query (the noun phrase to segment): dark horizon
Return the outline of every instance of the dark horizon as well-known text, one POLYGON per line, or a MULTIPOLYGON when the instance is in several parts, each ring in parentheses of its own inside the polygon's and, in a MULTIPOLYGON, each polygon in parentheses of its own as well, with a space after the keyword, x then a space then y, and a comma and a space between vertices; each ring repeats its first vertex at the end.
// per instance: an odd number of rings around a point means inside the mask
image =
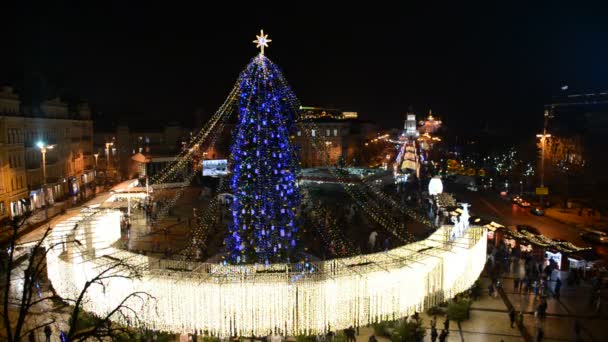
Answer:
POLYGON ((593 92, 607 89, 608 29, 600 7, 575 8, 571 6, 482 8, 474 6, 385 8, 378 10, 348 7, 337 10, 299 8, 281 13, 269 5, 228 11, 128 5, 76 4, 49 8, 15 8, 15 15, 5 14, 4 53, 1 58, 0 82, 22 88, 36 79, 46 83, 45 95, 88 99, 94 110, 96 127, 111 126, 121 119, 161 124, 176 120, 191 125, 197 111, 205 111, 207 118, 224 100, 241 70, 258 52, 252 42, 262 27, 272 40, 266 53, 283 71, 302 104, 338 108, 359 112, 361 118, 374 120, 386 128, 401 127, 408 107, 412 106, 418 115, 426 115, 430 109, 455 131, 472 134, 486 126, 502 135, 524 136, 540 130, 544 104, 562 92, 561 87, 568 84, 568 92, 593 92))

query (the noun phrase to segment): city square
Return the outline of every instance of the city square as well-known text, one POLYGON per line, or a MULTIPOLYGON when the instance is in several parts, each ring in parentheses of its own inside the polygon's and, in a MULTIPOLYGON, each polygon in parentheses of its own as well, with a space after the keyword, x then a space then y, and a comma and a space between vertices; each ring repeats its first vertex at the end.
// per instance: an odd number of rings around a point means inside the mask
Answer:
MULTIPOLYGON (((93 41, 115 38, 107 47, 130 46, 126 55, 144 60, 160 72, 152 82, 150 69, 138 77, 128 72, 145 66, 134 62, 107 61, 140 87, 131 97, 101 83, 117 79, 112 71, 98 77, 100 84, 66 70, 65 77, 51 78, 52 57, 37 65, 33 61, 35 45, 20 59, 6 62, 24 67, 24 80, 10 69, 0 71, 0 130, 0 319, 1 341, 328 341, 601 341, 605 338, 608 231, 604 146, 608 97, 602 82, 567 84, 539 83, 534 96, 507 89, 495 78, 487 82, 468 76, 460 89, 421 80, 418 87, 403 84, 398 72, 367 76, 387 84, 348 83, 343 87, 310 83, 318 71, 353 67, 339 77, 349 80, 355 71, 387 68, 366 50, 345 57, 337 47, 354 50, 355 40, 325 46, 328 56, 340 56, 349 63, 322 62, 304 53, 294 57, 289 33, 298 38, 303 29, 268 15, 265 23, 239 24, 202 45, 192 45, 189 20, 163 32, 181 37, 168 41, 122 41, 144 27, 121 16, 132 8, 114 14, 124 33, 100 31, 85 20, 93 41), (488 96, 469 103, 484 103, 498 97, 514 98, 493 116, 480 108, 470 110, 460 102, 472 88, 488 96), (201 83, 200 90, 181 86, 158 93, 153 86, 178 78, 187 84, 201 83), (382 87, 394 100, 358 96, 359 87, 382 87), (171 47, 183 52, 144 57, 146 49, 171 47), (216 64, 200 79, 195 57, 216 64), (227 53, 223 61, 208 52, 214 43, 227 53), (162 65, 162 58, 178 57, 183 64, 162 65), (50 82, 74 82, 62 91, 50 82), (216 109, 203 111, 201 103, 216 109)), ((426 59, 431 55, 419 51, 413 54, 428 66, 474 70, 484 62, 426 59)), ((506 29, 492 21, 492 31, 475 33, 478 51, 493 51, 481 36, 506 29)), ((503 75, 512 87, 523 87, 512 64, 512 75, 503 75)), ((380 27, 364 23, 345 30, 379 32, 380 27)), ((97 56, 88 56, 73 66, 102 65, 97 56)), ((540 42, 547 33, 533 24, 527 32, 540 42)), ((314 31, 338 37, 343 29, 314 27, 314 31)), ((58 28, 62 43, 78 46, 68 32, 58 28)), ((577 34, 589 28, 572 18, 577 34)), ((493 56, 504 65, 514 62, 501 55, 493 56)), ((363 16, 381 22, 387 14, 363 16)), ((374 49, 389 49, 383 37, 374 49)), ((87 13, 68 5, 65 13, 87 13)), ((520 42, 509 41, 513 50, 524 49, 520 42)), ((596 19, 584 9, 578 18, 596 19)), ((530 70, 546 70, 528 60, 530 70)), ((450 78, 431 72, 430 79, 450 78)))

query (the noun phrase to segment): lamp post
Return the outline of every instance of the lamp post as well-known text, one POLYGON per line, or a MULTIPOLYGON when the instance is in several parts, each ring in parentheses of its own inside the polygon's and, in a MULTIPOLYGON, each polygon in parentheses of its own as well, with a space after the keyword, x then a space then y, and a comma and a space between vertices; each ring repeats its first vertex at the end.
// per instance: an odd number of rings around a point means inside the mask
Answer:
POLYGON ((105 143, 106 161, 106 166, 109 170, 111 164, 110 159, 110 147, 114 145, 114 143, 112 142, 108 142, 106 143, 105 143))
MULTIPOLYGON (((544 169, 545 157, 546 139, 552 136, 551 135, 546 133, 546 128, 544 128, 543 133, 544 134, 537 134, 537 138, 540 138, 541 146, 541 151, 540 180, 540 187, 543 188, 545 187, 544 182, 544 169)), ((543 195, 540 195, 540 203, 542 207, 544 202, 543 199, 543 195)))
POLYGON ((93 155, 95 159, 95 171, 97 170, 97 166, 99 153, 94 153, 93 155))
POLYGON ((53 149, 55 145, 47 145, 40 141, 36 144, 39 149, 40 149, 42 157, 41 164, 42 164, 43 184, 42 189, 43 193, 42 194, 45 201, 45 215, 47 219, 48 217, 48 207, 47 202, 48 202, 45 188, 47 183, 46 178, 46 154, 47 150, 53 149))

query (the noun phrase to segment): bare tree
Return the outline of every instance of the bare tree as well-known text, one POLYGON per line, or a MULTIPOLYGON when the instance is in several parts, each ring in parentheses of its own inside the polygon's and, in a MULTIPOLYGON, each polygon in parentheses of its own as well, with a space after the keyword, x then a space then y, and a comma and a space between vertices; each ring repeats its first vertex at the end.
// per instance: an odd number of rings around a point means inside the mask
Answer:
MULTIPOLYGON (((53 241, 50 237, 51 227, 46 228, 42 237, 24 254, 17 253, 19 235, 25 224, 27 216, 12 218, 9 227, 8 238, 1 248, 7 248, 8 254, 2 261, 2 272, 0 276, 3 285, 0 291, 2 310, 1 314, 0 339, 12 342, 24 340, 31 333, 37 333, 56 323, 54 319, 48 317, 39 324, 32 324, 32 317, 36 309, 44 306, 64 310, 68 317, 68 331, 63 333, 68 341, 102 340, 113 339, 118 336, 132 336, 136 331, 129 327, 111 323, 112 319, 119 318, 132 322, 134 326, 139 326, 137 311, 131 307, 136 299, 144 303, 155 298, 144 292, 135 292, 128 295, 113 309, 102 317, 95 317, 91 320, 83 320, 83 305, 86 300, 88 291, 95 286, 105 287, 108 281, 114 278, 125 278, 132 279, 141 277, 141 270, 123 260, 106 256, 98 274, 86 282, 76 299, 61 298, 54 293, 42 295, 39 286, 46 281, 46 259, 48 252, 67 241, 53 241), (17 282, 20 288, 15 290, 17 282), (135 317, 134 321, 126 317, 135 317)), ((66 242, 79 245, 80 241, 74 239, 66 242)))
MULTIPOLYGON (((545 163, 546 177, 555 185, 561 188, 564 198, 564 205, 567 203, 570 195, 570 183, 578 177, 583 176, 584 168, 586 163, 584 145, 581 136, 567 137, 562 137, 556 136, 548 139, 545 143, 545 163)), ((540 142, 538 144, 539 149, 543 148, 540 142)))

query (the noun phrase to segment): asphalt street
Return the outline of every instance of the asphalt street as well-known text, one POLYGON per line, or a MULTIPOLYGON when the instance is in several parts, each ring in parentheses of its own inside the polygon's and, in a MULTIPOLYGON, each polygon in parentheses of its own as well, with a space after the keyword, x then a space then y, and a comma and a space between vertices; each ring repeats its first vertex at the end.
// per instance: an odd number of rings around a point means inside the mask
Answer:
MULTIPOLYGON (((455 191, 454 194, 459 202, 469 203, 471 215, 475 215, 487 219, 492 220, 507 227, 511 227, 517 225, 527 225, 536 228, 544 235, 553 239, 561 239, 569 241, 579 246, 592 246, 581 238, 579 234, 583 231, 578 228, 558 221, 552 218, 545 216, 537 216, 530 213, 530 208, 523 208, 513 203, 497 194, 490 192, 472 192, 464 190, 465 191, 455 191)), ((605 246, 595 246, 596 251, 606 259, 608 256, 608 248, 605 246)))

